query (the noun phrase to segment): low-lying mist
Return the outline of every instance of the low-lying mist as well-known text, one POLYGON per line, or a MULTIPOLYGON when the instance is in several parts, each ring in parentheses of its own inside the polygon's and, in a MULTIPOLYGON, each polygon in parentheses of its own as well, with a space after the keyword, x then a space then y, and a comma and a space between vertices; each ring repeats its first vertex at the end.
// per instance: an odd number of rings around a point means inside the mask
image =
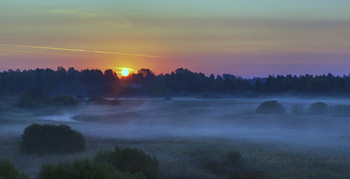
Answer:
POLYGON ((321 115, 309 114, 306 112, 302 114, 292 114, 292 108, 296 103, 306 109, 313 103, 321 101, 328 105, 329 110, 336 105, 346 105, 350 103, 344 99, 305 99, 291 98, 269 99, 252 99, 238 98, 216 99, 175 98, 170 101, 165 101, 160 98, 148 98, 144 99, 128 98, 123 98, 120 106, 96 105, 80 105, 72 109, 66 110, 62 110, 59 114, 45 115, 37 117, 43 122, 48 123, 67 123, 71 126, 87 136, 107 138, 132 138, 183 137, 207 137, 233 139, 239 139, 257 142, 279 142, 307 146, 334 148, 340 149, 349 147, 349 142, 350 138, 349 131, 349 118, 344 115, 336 115, 330 112, 321 115), (283 105, 286 110, 286 114, 256 114, 255 110, 261 103, 269 100, 276 100, 283 105))

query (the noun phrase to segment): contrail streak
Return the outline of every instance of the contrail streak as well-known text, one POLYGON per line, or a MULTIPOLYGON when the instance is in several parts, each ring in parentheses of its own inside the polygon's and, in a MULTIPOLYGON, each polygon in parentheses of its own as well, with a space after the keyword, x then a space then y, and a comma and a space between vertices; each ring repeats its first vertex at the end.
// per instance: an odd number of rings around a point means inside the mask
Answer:
POLYGON ((17 50, 4 49, 0 49, 0 51, 7 51, 12 52, 27 53, 40 54, 51 55, 66 56, 73 56, 71 55, 66 54, 50 53, 39 52, 33 51, 17 50))
POLYGON ((30 48, 38 49, 53 50, 63 51, 80 52, 87 52, 91 53, 106 54, 117 55, 134 56, 142 57, 159 58, 165 58, 167 57, 157 56, 150 55, 138 54, 128 53, 116 52, 100 51, 94 50, 78 49, 64 48, 54 47, 36 46, 23 45, 11 44, 0 44, 0 45, 7 46, 19 47, 30 48))

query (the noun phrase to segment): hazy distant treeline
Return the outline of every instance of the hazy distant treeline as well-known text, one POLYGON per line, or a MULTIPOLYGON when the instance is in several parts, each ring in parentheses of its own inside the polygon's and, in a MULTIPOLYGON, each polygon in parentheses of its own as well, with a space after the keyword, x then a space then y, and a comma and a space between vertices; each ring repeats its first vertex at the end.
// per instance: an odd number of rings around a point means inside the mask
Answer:
POLYGON ((22 71, 18 70, 10 70, 0 73, 0 94, 20 94, 28 90, 39 89, 49 94, 65 94, 83 96, 100 95, 113 97, 122 95, 125 96, 145 95, 158 96, 165 96, 191 94, 201 94, 212 93, 245 95, 250 94, 280 94, 287 93, 291 94, 334 95, 346 95, 350 94, 350 76, 333 76, 332 74, 317 76, 310 75, 294 76, 290 75, 284 76, 270 76, 266 78, 259 78, 245 79, 229 74, 207 76, 202 73, 194 73, 187 69, 179 68, 169 74, 165 74, 155 75, 150 69, 142 69, 137 72, 126 77, 120 77, 112 70, 105 70, 103 73, 101 70, 89 69, 78 71, 71 67, 67 70, 62 67, 58 67, 56 71, 51 69, 46 69, 26 70, 22 71))

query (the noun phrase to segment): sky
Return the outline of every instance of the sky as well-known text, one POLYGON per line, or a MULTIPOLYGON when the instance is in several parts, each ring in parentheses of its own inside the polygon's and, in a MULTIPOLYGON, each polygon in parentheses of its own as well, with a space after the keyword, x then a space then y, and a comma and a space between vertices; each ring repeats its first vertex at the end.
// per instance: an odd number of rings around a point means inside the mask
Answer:
POLYGON ((245 77, 262 76, 273 74, 321 74, 332 73, 337 75, 350 74, 350 1, 346 0, 196 0, 131 0, 127 1, 113 0, 49 0, 33 0, 29 1, 17 0, 0 0, 0 70, 15 69, 51 68, 55 69, 59 66, 81 69, 91 68, 106 69, 118 69, 124 67, 135 69, 148 68, 157 73, 168 73, 180 67, 207 74, 220 74, 229 73, 245 77))

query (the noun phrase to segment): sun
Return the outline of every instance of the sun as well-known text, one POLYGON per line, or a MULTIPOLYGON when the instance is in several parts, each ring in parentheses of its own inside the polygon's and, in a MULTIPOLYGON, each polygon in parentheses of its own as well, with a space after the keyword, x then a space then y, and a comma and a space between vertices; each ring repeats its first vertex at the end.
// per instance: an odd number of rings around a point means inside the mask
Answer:
POLYGON ((129 74, 129 70, 125 68, 124 69, 123 68, 121 72, 122 76, 128 76, 129 74))

